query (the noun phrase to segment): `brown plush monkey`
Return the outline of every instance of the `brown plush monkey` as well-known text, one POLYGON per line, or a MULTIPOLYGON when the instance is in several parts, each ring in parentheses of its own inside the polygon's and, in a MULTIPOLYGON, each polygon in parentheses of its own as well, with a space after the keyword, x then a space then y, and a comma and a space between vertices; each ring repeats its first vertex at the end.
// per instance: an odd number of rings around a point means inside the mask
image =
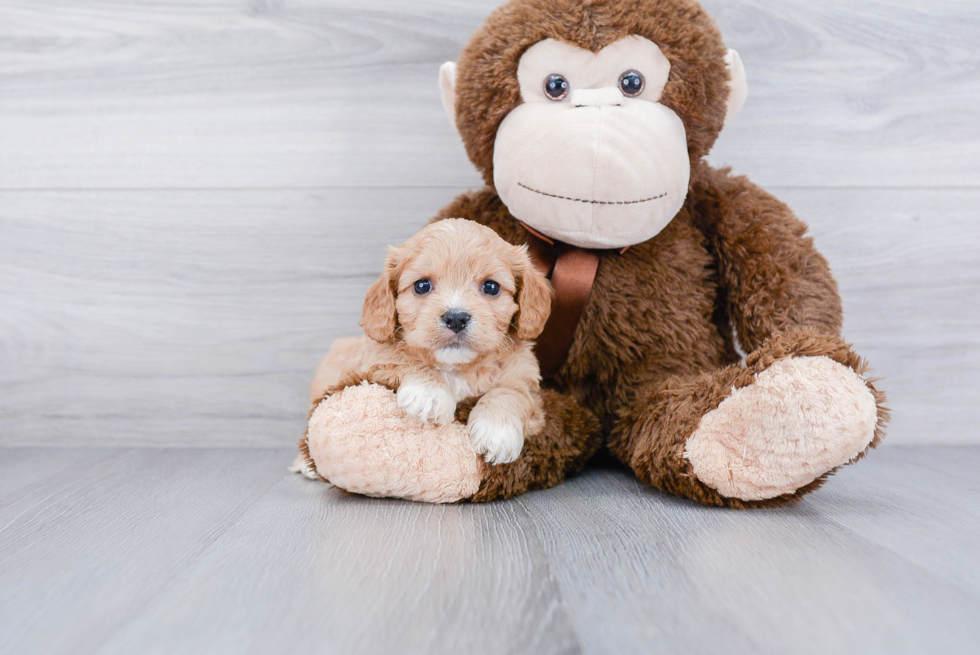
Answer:
POLYGON ((514 244, 528 243, 552 278, 558 298, 548 327, 539 339, 539 355, 547 376, 544 395, 548 424, 513 463, 490 467, 466 450, 465 438, 439 440, 436 427, 428 444, 406 446, 389 428, 398 417, 389 397, 367 386, 348 388, 315 411, 309 433, 312 467, 328 461, 345 472, 330 481, 356 492, 440 501, 489 500, 558 484, 604 445, 646 483, 705 504, 738 507, 783 504, 817 488, 835 468, 855 460, 880 441, 885 420, 884 395, 865 377, 866 365, 840 337, 842 315, 836 284, 801 223, 786 206, 745 179, 709 167, 703 160, 723 127, 745 100, 745 75, 736 53, 726 50, 714 22, 694 0, 513 0, 495 11, 465 47, 457 64, 445 64, 440 75, 444 102, 473 162, 483 174, 487 187, 458 197, 438 217, 463 217, 485 224, 514 244), (340 438, 325 415, 352 413, 373 418, 340 438), (409 453, 416 468, 397 468, 397 458, 409 453), (749 356, 741 361, 734 339, 749 356))

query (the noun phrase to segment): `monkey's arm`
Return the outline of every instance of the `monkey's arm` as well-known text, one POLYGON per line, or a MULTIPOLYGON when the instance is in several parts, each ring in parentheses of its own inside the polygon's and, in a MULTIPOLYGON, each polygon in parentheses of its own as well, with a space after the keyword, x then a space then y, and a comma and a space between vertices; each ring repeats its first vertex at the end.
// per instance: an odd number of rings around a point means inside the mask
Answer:
POLYGON ((717 259, 720 299, 747 355, 745 361, 708 371, 689 370, 639 381, 619 410, 619 417, 608 443, 611 451, 651 485, 707 504, 740 507, 777 505, 794 501, 818 487, 831 472, 858 457, 881 440, 887 416, 884 394, 866 377, 867 365, 840 337, 841 307, 836 285, 825 262, 805 235, 806 226, 783 204, 748 181, 702 166, 697 172, 687 206, 717 259))
POLYGON ((836 283, 825 260, 815 249, 811 238, 805 236, 807 226, 795 216, 787 206, 743 177, 730 176, 727 170, 716 170, 702 166, 688 202, 697 224, 706 236, 718 259, 720 284, 727 311, 738 333, 740 342, 746 351, 755 351, 772 333, 806 327, 818 333, 839 336, 842 322, 842 311, 836 283))

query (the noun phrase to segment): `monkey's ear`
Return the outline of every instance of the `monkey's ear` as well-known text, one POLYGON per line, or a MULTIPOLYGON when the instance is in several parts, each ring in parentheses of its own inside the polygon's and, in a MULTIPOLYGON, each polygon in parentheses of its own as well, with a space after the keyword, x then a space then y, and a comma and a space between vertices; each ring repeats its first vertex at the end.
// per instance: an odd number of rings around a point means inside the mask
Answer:
POLYGON ((447 114, 454 129, 456 129, 456 114, 455 110, 456 90, 456 63, 451 61, 443 64, 440 68, 439 82, 443 107, 447 114))
POLYGON ((526 245, 516 248, 516 264, 514 268, 518 286, 517 300, 518 310, 514 318, 517 338, 523 340, 534 339, 540 335, 551 313, 553 290, 545 275, 532 264, 528 255, 526 245))
POLYGON ((724 124, 726 125, 739 113, 746 101, 748 92, 745 68, 737 51, 730 49, 724 58, 730 74, 729 89, 729 94, 727 102, 726 115, 724 124))
POLYGON ((384 270, 379 278, 369 289, 366 295, 363 307, 361 325, 368 337, 380 343, 385 343, 394 339, 397 323, 395 280, 399 266, 400 255, 396 249, 390 248, 386 260, 384 270))

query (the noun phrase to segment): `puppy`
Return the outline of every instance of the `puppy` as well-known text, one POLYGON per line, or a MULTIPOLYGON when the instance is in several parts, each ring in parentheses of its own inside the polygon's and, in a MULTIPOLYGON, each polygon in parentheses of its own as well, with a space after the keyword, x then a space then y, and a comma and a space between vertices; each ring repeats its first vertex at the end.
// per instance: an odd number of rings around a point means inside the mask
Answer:
POLYGON ((550 313, 552 290, 544 275, 532 266, 525 246, 511 246, 489 228, 465 219, 449 219, 432 223, 399 247, 390 248, 382 275, 367 291, 361 324, 367 336, 337 341, 319 366, 311 390, 314 405, 328 392, 354 377, 375 381, 395 389, 400 409, 422 421, 443 425, 454 420, 458 403, 473 404, 467 422, 475 451, 491 464, 512 463, 521 453, 525 437, 543 426, 543 412, 539 395, 540 370, 529 339, 539 336, 550 313))

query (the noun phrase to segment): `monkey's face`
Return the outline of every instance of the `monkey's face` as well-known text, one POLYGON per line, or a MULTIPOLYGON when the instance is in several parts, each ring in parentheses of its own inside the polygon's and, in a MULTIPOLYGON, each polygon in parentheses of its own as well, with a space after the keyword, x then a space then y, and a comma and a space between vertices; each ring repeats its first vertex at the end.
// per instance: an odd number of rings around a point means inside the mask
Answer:
POLYGON ((650 239, 662 230, 683 207, 689 183, 690 165, 685 127, 676 113, 659 102, 670 72, 670 64, 657 45, 641 36, 628 36, 595 53, 551 38, 537 43, 524 53, 518 64, 518 80, 523 103, 509 113, 499 127, 494 146, 494 183, 499 195, 514 216, 549 237, 581 247, 594 248, 620 248, 650 239))
POLYGON ((726 123, 739 111, 747 95, 745 72, 736 51, 726 49, 716 25, 695 0, 511 0, 492 13, 463 50, 458 65, 449 61, 439 70, 443 102, 473 162, 496 191, 512 215, 547 237, 588 248, 618 248, 646 241, 656 235, 682 210, 692 174, 692 162, 705 157, 726 123))

